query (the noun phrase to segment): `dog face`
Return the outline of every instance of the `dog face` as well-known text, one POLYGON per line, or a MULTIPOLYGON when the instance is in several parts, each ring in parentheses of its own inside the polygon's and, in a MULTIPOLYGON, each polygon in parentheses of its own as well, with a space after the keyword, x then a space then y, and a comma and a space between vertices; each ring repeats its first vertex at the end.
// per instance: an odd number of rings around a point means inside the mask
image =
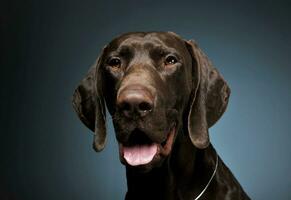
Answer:
POLYGON ((177 130, 182 118, 182 112, 190 94, 191 66, 191 57, 183 41, 173 35, 165 33, 161 34, 152 33, 150 34, 139 33, 135 34, 124 35, 112 41, 105 49, 101 66, 101 71, 104 83, 103 88, 103 92, 108 109, 112 117, 117 139, 119 143, 120 157, 122 163, 137 167, 148 168, 160 164, 165 157, 170 153, 177 130))
POLYGON ((189 133, 189 138, 196 147, 205 148, 209 143, 208 128, 216 122, 225 110, 230 92, 225 82, 218 72, 213 68, 206 57, 194 42, 185 41, 175 34, 167 32, 151 32, 149 33, 133 33, 125 34, 115 39, 106 46, 99 58, 75 92, 73 100, 73 105, 80 118, 91 130, 95 131, 94 148, 98 151, 103 149, 106 137, 105 114, 105 103, 112 117, 118 143, 121 163, 143 171, 148 171, 155 167, 160 166, 171 152, 176 136, 180 129, 189 133))

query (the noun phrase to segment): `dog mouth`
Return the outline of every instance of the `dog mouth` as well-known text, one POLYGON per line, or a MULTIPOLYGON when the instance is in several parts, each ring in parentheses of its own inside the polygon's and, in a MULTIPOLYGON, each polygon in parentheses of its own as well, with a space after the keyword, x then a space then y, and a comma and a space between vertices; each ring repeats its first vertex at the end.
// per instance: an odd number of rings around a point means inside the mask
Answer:
POLYGON ((138 166, 150 164, 156 160, 158 160, 162 157, 166 157, 171 151, 175 136, 176 132, 176 127, 174 123, 169 130, 168 130, 166 139, 163 142, 159 143, 153 141, 144 134, 145 133, 141 134, 140 133, 136 134, 131 138, 130 139, 128 143, 126 144, 119 143, 119 148, 121 159, 121 161, 125 164, 132 166, 138 166))

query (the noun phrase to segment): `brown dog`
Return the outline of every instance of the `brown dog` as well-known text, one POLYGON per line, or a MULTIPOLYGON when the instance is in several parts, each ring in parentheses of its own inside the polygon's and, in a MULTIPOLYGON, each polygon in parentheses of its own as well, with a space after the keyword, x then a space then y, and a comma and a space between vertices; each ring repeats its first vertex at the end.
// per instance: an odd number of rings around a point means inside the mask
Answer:
POLYGON ((174 33, 168 32, 138 32, 125 34, 115 39, 106 46, 94 65, 75 91, 73 98, 73 105, 81 121, 95 133, 94 138, 94 149, 99 152, 104 148, 106 137, 106 116, 105 103, 112 117, 118 143, 121 162, 126 166, 128 190, 126 200, 154 200, 166 200, 223 199, 228 200, 249 199, 236 179, 218 156, 209 141, 208 129, 221 117, 227 106, 230 90, 225 81, 194 41, 186 41, 174 33))

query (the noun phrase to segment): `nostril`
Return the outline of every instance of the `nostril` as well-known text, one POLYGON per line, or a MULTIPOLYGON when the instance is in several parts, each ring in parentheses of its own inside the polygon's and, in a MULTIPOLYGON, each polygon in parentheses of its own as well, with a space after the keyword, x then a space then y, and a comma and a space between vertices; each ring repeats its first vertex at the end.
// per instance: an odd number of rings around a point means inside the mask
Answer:
POLYGON ((147 112, 152 110, 152 105, 150 103, 146 102, 141 102, 139 105, 139 110, 143 112, 147 112))
POLYGON ((131 110, 131 106, 130 103, 126 102, 124 102, 120 105, 120 109, 123 111, 130 111, 131 110))

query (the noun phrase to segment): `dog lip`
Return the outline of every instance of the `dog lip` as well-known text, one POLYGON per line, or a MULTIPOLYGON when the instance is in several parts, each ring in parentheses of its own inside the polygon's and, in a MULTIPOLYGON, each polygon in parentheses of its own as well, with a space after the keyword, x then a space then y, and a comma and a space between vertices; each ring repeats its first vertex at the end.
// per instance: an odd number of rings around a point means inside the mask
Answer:
POLYGON ((168 133, 165 140, 162 142, 161 143, 162 148, 163 147, 168 143, 170 135, 171 135, 173 131, 176 132, 172 129, 175 129, 176 124, 174 122, 172 126, 169 126, 172 128, 169 128, 168 133))
POLYGON ((174 124, 171 128, 167 136, 166 140, 162 143, 160 145, 159 152, 164 156, 170 155, 168 154, 170 153, 174 142, 174 138, 176 134, 176 124, 174 124))

